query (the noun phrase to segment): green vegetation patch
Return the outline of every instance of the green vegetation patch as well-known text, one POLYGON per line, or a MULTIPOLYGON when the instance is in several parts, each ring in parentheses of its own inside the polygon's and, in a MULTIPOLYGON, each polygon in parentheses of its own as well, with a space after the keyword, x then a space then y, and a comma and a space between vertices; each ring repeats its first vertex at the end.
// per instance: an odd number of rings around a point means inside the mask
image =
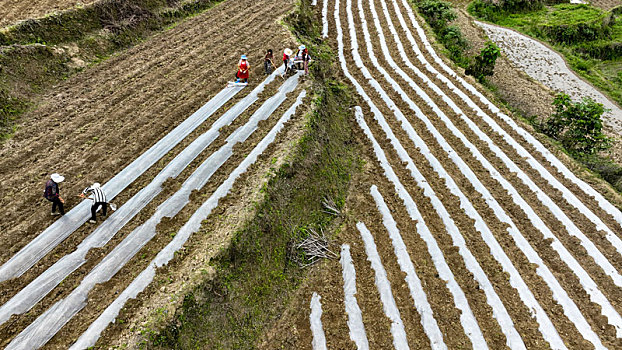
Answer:
POLYGON ((470 46, 469 43, 463 35, 459 27, 451 24, 457 17, 450 2, 439 0, 426 0, 420 1, 412 0, 428 24, 434 32, 438 41, 445 47, 447 56, 460 67, 466 68, 470 65, 470 60, 466 53, 470 46))
POLYGON ((292 247, 306 237, 310 229, 318 230, 328 228, 336 217, 326 212, 322 205, 324 198, 333 199, 339 209, 343 206, 351 176, 359 167, 350 123, 352 99, 350 89, 338 82, 333 60, 335 56, 329 47, 319 39, 320 30, 308 2, 301 2, 296 12, 286 19, 298 37, 310 50, 315 62, 310 68, 314 86, 313 109, 309 114, 305 134, 297 145, 292 158, 278 170, 263 189, 264 199, 257 205, 255 217, 235 234, 230 246, 211 262, 216 270, 216 278, 201 284, 184 298, 183 304, 170 325, 158 332, 148 333, 144 344, 145 348, 182 349, 204 347, 207 343, 211 349, 254 349, 264 331, 278 319, 287 306, 289 299, 304 277, 304 272, 294 262, 300 255, 292 247))

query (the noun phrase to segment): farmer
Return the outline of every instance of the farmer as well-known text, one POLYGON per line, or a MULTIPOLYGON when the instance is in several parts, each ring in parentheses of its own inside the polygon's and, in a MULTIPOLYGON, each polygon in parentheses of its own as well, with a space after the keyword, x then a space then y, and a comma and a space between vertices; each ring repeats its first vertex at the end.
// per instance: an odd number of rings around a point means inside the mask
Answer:
POLYGON ((292 54, 293 53, 291 49, 285 47, 283 55, 283 59, 284 71, 283 76, 287 75, 288 71, 291 69, 290 64, 290 57, 292 54))
POLYGON ((237 81, 235 82, 241 82, 248 83, 250 65, 247 60, 247 59, 246 55, 242 55, 240 60, 238 64, 238 71, 236 74, 237 81))
POLYGON ((86 188, 83 191, 80 195, 81 198, 87 198, 93 200, 93 203, 91 207, 91 218, 88 222, 92 224, 96 223, 96 211, 101 205, 102 209, 102 216, 106 217, 107 211, 107 202, 105 194, 102 189, 99 183, 94 183, 93 185, 86 188))
POLYGON ((299 55, 301 58, 303 62, 304 72, 305 70, 305 75, 308 75, 309 71, 308 70, 308 64, 310 60, 311 59, 307 48, 303 45, 302 44, 299 48, 299 55))
POLYGON ((52 208, 51 215, 61 215, 61 216, 65 214, 64 209, 64 200, 60 195, 59 188, 58 184, 64 181, 64 177, 57 173, 51 174, 51 179, 47 181, 44 193, 44 196, 47 200, 52 202, 52 208), (59 211, 60 212, 56 213, 56 208, 58 207, 59 211))
POLYGON ((274 69, 273 57, 273 53, 272 49, 268 49, 266 54, 264 57, 264 66, 266 76, 271 74, 273 69, 274 69))

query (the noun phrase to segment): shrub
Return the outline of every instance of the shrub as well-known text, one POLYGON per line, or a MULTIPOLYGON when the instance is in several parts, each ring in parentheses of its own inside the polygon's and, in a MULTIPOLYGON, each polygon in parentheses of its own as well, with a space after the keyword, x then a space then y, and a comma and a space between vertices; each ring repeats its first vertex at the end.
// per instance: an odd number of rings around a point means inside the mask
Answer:
POLYGON ((467 67, 465 73, 473 76, 481 82, 484 82, 486 76, 491 76, 493 75, 495 63, 500 53, 500 49, 492 42, 488 41, 485 46, 481 51, 480 54, 474 57, 474 61, 467 67))
POLYGON ((428 23, 435 31, 439 31, 447 26, 448 23, 456 19, 457 16, 455 12, 453 11, 451 3, 443 1, 435 0, 426 0, 421 2, 417 5, 421 13, 426 19, 428 23))
POLYGON ((417 4, 420 12, 435 33, 440 43, 442 43, 449 53, 449 58, 461 67, 467 67, 469 63, 469 58, 464 55, 465 50, 469 48, 469 44, 462 34, 459 27, 447 24, 457 18, 457 14, 453 11, 451 3, 437 0, 425 0, 417 4))
POLYGON ((450 58, 460 66, 466 67, 468 65, 469 61, 468 57, 465 57, 464 52, 470 47, 469 43, 462 34, 459 27, 453 25, 444 28, 441 32, 439 37, 442 44, 445 46, 449 53, 450 58))
POLYGON ((555 113, 549 118, 544 121, 541 126, 541 130, 547 135, 560 142, 564 148, 574 156, 582 157, 596 154, 611 147, 611 140, 602 133, 602 122, 601 117, 605 110, 602 104, 596 102, 589 98, 585 98, 580 102, 573 102, 568 95, 562 93, 557 95, 553 102, 555 109, 555 113))

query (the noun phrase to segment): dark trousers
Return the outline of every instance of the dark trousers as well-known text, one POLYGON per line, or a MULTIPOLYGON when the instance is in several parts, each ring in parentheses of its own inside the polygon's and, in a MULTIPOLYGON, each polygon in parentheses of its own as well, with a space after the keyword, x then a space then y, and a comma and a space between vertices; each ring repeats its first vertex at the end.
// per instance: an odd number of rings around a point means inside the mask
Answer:
POLYGON ((49 201, 53 202, 52 203, 52 213, 56 212, 57 207, 58 207, 60 214, 63 215, 65 214, 64 210, 64 206, 62 202, 61 202, 59 198, 55 198, 49 201))
POLYGON ((265 74, 268 75, 272 73, 273 67, 272 63, 269 61, 264 61, 264 64, 265 74))
POLYGON ((106 216, 107 210, 107 203, 105 202, 95 202, 91 207, 91 213, 92 215, 91 220, 96 220, 96 212, 97 210, 101 205, 102 209, 102 216, 106 216))

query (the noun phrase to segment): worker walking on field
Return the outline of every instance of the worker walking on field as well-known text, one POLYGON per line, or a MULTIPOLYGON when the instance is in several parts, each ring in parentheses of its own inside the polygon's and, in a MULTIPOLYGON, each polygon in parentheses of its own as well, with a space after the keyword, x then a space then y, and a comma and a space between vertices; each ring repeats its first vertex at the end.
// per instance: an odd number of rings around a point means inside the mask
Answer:
POLYGON ((273 61, 273 53, 272 49, 268 49, 266 54, 264 57, 264 65, 265 73, 266 75, 270 75, 275 67, 273 61))
POLYGON ((81 198, 87 198, 93 200, 93 203, 91 207, 91 218, 88 222, 92 224, 96 223, 96 211, 101 205, 102 209, 102 216, 107 216, 107 202, 105 194, 102 189, 99 183, 94 183, 93 185, 86 188, 83 191, 80 195, 81 198))
POLYGON ((60 196, 60 192, 58 184, 64 181, 64 177, 57 173, 51 174, 51 179, 46 182, 46 188, 45 186, 44 196, 47 200, 52 202, 52 206, 51 215, 61 215, 61 216, 65 214, 64 209, 64 199, 60 196), (56 214, 56 208, 58 207, 59 212, 56 214))
POLYGON ((238 71, 236 74, 237 81, 235 82, 241 82, 246 83, 248 82, 250 65, 247 60, 247 59, 246 55, 242 55, 240 60, 238 64, 238 71))

